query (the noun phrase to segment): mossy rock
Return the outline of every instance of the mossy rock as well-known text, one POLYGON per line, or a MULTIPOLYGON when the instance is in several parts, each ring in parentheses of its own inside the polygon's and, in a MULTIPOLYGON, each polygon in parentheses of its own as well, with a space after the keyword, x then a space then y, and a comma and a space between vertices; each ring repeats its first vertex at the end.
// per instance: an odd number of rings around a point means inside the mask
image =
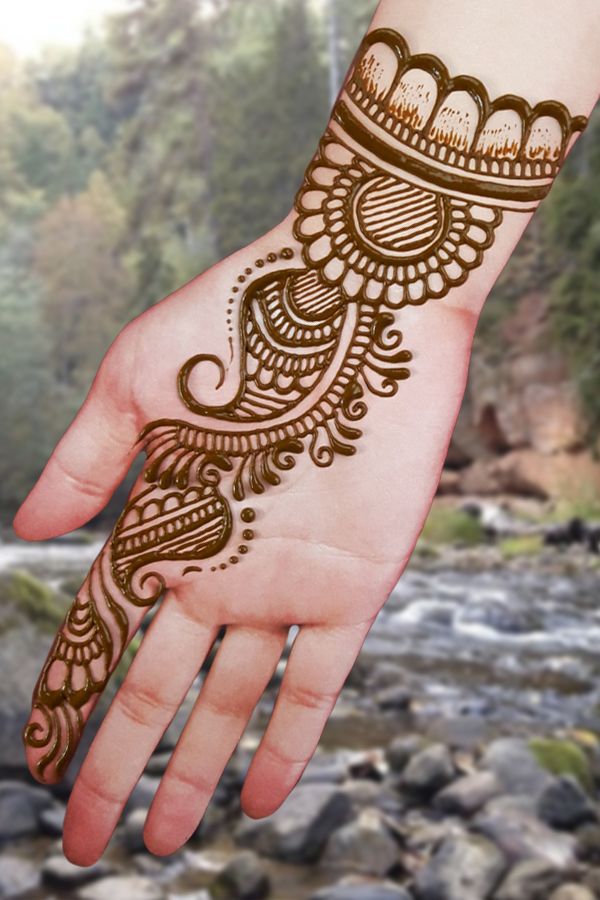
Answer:
POLYGON ((504 559, 508 560, 514 558, 536 556, 543 550, 543 540, 541 536, 537 535, 525 535, 506 539, 500 542, 500 551, 504 559))
POLYGON ((464 510, 433 506, 425 525, 421 536, 422 540, 435 545, 446 544, 464 545, 471 546, 483 543, 485 539, 485 532, 480 522, 464 510))
POLYGON ((538 762, 542 767, 556 776, 565 775, 571 775, 577 778, 584 789, 589 792, 593 791, 594 783, 590 763, 583 749, 575 741, 564 739, 535 737, 529 743, 530 749, 538 762))
POLYGON ((58 595, 47 585, 26 571, 22 570, 15 570, 0 581, 0 599, 4 608, 12 610, 14 616, 25 618, 45 631, 52 631, 58 627, 65 617, 66 601, 58 595))

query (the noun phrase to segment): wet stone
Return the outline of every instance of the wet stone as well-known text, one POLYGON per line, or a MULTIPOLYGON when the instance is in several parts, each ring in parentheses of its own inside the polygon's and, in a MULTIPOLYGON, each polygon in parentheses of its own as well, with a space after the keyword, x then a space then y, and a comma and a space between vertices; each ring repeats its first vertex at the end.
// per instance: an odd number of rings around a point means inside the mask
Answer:
POLYGON ((8 855, 0 855, 0 898, 16 898, 29 891, 35 890, 41 882, 41 875, 39 865, 27 859, 8 855))
POLYGON ((481 760, 481 768, 493 771, 496 775, 505 793, 537 797, 552 782, 553 778, 537 761, 526 741, 518 738, 499 738, 491 743, 487 748, 481 760))
POLYGON ((211 886, 211 893, 220 900, 261 900, 269 895, 270 889, 270 881, 263 864, 258 856, 250 851, 245 851, 232 858, 225 866, 218 875, 211 886))
POLYGON ((493 772, 480 771, 460 778, 439 792, 434 799, 434 807, 445 813, 469 816, 476 812, 501 791, 501 787, 497 778, 493 772))
POLYGON ((310 863, 318 859, 331 833, 349 820, 352 808, 348 796, 337 787, 324 784, 300 785, 273 815, 265 819, 255 820, 244 817, 235 831, 236 842, 240 845, 254 850, 260 854, 295 863, 310 863))
POLYGON ((525 860, 516 864, 510 871, 494 896, 494 900, 546 900, 554 889, 559 886, 565 874, 544 860, 525 860))
POLYGON ((565 884, 552 893, 549 900, 595 900, 595 895, 586 886, 578 884, 565 884))
POLYGON ((586 822, 596 821, 598 817, 595 807, 577 779, 571 775, 564 775, 548 785, 539 797, 538 806, 538 816, 549 825, 555 828, 571 830, 586 822))
POLYGON ((490 897, 506 871, 507 865, 506 859, 502 851, 487 839, 476 836, 467 836, 458 838, 448 838, 438 848, 431 859, 418 873, 416 881, 418 895, 421 900, 486 900, 490 897))
POLYGON ((398 885, 388 881, 378 882, 360 878, 350 877, 330 886, 321 889, 311 896, 310 900, 412 900, 411 895, 403 888, 398 885))
POLYGON ((397 865, 399 854, 398 845, 384 824, 378 811, 373 809, 367 809, 362 812, 357 820, 349 823, 333 832, 328 841, 321 860, 323 867, 349 872, 348 871, 377 876, 386 876, 397 865))
POLYGON ((35 834, 39 831, 39 817, 43 809, 53 806, 55 801, 50 792, 40 787, 36 787, 17 781, 2 781, 0 785, 0 841, 4 841, 35 834))
POLYGON ((575 863, 575 838, 571 835, 555 831, 532 815, 515 807, 506 806, 500 809, 496 800, 475 817, 473 825, 476 829, 498 845, 513 862, 525 859, 543 859, 558 868, 568 868, 575 863))
POLYGON ((434 744, 422 750, 412 757, 401 775, 400 786, 408 792, 426 796, 430 796, 443 788, 455 778, 456 773, 454 764, 448 748, 443 744, 434 744))
POLYGON ((165 895, 162 889, 154 882, 148 878, 141 876, 129 875, 106 877, 85 886, 77 891, 76 897, 80 900, 164 900, 165 895))
POLYGON ((108 876, 111 872, 111 867, 106 863, 101 861, 89 867, 82 867, 72 864, 62 855, 54 855, 45 860, 41 869, 43 881, 50 887, 59 887, 71 888, 85 884, 96 879, 108 876))
POLYGON ((404 770, 413 755, 414 755, 422 749, 422 738, 412 735, 410 736, 397 738, 388 745, 385 754, 388 765, 393 772, 400 773, 404 770))

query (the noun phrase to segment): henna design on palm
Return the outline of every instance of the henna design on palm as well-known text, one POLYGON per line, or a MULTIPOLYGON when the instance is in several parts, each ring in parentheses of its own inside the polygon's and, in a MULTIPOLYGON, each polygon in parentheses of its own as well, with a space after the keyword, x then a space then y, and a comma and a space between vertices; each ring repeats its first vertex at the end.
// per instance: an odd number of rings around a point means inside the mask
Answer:
POLYGON ((409 374, 410 353, 396 324, 403 307, 442 298, 480 266, 506 211, 531 212, 550 189, 574 134, 585 127, 585 118, 571 118, 565 107, 552 101, 531 108, 524 99, 510 95, 491 101, 482 83, 469 76, 450 77, 444 64, 432 55, 411 55, 403 38, 387 29, 368 35, 296 200, 295 234, 302 253, 285 246, 241 274, 233 292, 241 296, 235 310, 239 356, 239 388, 234 399, 219 407, 205 404, 193 393, 193 375, 199 365, 211 364, 219 371, 219 387, 227 376, 225 362, 215 355, 195 355, 182 366, 178 379, 179 397, 194 419, 165 419, 149 423, 139 438, 147 455, 146 488, 130 500, 64 624, 35 690, 33 718, 25 731, 26 745, 47 750, 37 766, 41 777, 49 766, 60 776, 76 746, 83 707, 103 688, 127 643, 126 604, 150 608, 165 589, 164 563, 180 563, 182 574, 220 571, 239 563, 250 549, 256 515, 249 498, 277 487, 305 452, 317 467, 330 467, 338 456, 354 455, 371 397, 392 397, 409 374))

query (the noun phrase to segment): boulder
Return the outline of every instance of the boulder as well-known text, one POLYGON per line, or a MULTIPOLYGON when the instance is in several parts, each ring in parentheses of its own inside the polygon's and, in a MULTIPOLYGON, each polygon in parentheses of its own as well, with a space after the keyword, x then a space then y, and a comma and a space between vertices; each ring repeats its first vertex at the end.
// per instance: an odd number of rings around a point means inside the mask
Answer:
POLYGON ((496 461, 493 468, 494 475, 502 491, 539 497, 543 499, 578 497, 600 490, 600 464, 589 451, 580 451, 576 453, 558 453, 551 455, 546 455, 532 449, 520 449, 507 454, 496 461))
POLYGON ((350 822, 333 832, 328 841, 321 859, 322 865, 327 868, 382 877, 388 874, 398 862, 398 845, 382 821, 381 815, 376 809, 366 809, 361 813, 356 821, 350 822))
POLYGON ((499 738, 488 745, 481 759, 481 767, 494 772, 504 793, 537 798, 553 780, 548 771, 541 766, 532 751, 527 741, 519 738, 499 738))
POLYGON ((486 900, 490 897, 507 869, 507 861, 502 851, 487 839, 473 835, 456 838, 447 838, 417 875, 416 884, 418 896, 423 900, 486 900))
POLYGON ((243 817, 235 832, 236 842, 261 854, 294 863, 309 863, 318 860, 331 833, 346 823, 351 816, 352 807, 349 797, 336 786, 325 784, 300 785, 273 815, 265 819, 255 820, 243 817))
POLYGON ((474 819, 473 826, 476 830, 497 844, 512 862, 528 859, 541 859, 560 869, 567 869, 575 863, 575 838, 569 834, 556 832, 529 812, 521 809, 517 803, 512 807, 507 804, 501 804, 496 800, 490 803, 474 819))
POLYGON ((231 859, 219 873, 211 886, 211 894, 222 900, 261 900, 269 895, 270 889, 270 881, 263 864, 258 856, 250 851, 244 851, 231 859))
POLYGON ((422 747, 422 740, 419 736, 413 735, 396 738, 390 743, 386 749, 385 754, 387 763, 392 771, 398 773, 402 772, 410 760, 422 747))
POLYGON ((469 816, 476 812, 490 800, 501 792, 501 786, 495 773, 488 771, 478 771, 460 778, 441 790, 434 798, 434 806, 445 813, 469 816))
POLYGON ((400 781, 401 787, 409 792, 425 796, 430 796, 446 786, 457 776, 452 756, 445 744, 433 744, 414 755, 410 760, 402 773, 400 781))
POLYGON ((494 895, 494 900, 546 900, 553 890, 560 884, 564 877, 562 872, 544 860, 525 860, 518 863, 511 869, 498 890, 494 895))
POLYGON ((161 887, 148 877, 133 875, 115 875, 98 880, 79 889, 76 894, 77 900, 164 900, 165 894, 161 887))
POLYGON ((411 895, 403 888, 392 882, 378 882, 356 877, 349 877, 335 884, 321 889, 311 896, 309 900, 412 900, 411 895))
POLYGON ((10 855, 1 855, 0 860, 0 897, 5 898, 19 897, 27 892, 36 890, 41 882, 40 868, 38 864, 27 859, 10 855))
POLYGON ((586 822, 597 821, 598 815, 595 807, 577 779, 572 775, 564 775, 549 784, 538 798, 538 814, 542 821, 555 828, 571 830, 586 822))
POLYGON ((43 810, 54 805, 54 799, 51 793, 44 788, 30 785, 19 781, 1 781, 0 786, 0 842, 36 834, 39 829, 39 816, 43 810))

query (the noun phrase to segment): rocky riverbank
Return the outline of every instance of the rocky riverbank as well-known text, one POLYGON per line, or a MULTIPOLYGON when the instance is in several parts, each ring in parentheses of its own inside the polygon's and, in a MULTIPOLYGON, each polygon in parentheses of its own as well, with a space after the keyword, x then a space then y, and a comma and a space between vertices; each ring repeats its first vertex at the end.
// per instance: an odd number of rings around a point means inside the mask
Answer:
POLYGON ((15 780, 0 782, 0 897, 75 898, 82 900, 256 900, 269 897, 278 900, 558 900, 592 900, 600 895, 600 808, 598 804, 599 747, 592 735, 582 734, 533 740, 503 736, 486 744, 432 741, 418 734, 407 734, 369 752, 319 752, 288 802, 271 818, 254 822, 239 811, 239 791, 251 753, 247 745, 237 750, 205 819, 187 848, 168 860, 158 860, 145 852, 142 839, 143 820, 167 758, 164 747, 139 783, 105 858, 92 869, 82 870, 67 863, 59 849, 65 796, 15 780))

